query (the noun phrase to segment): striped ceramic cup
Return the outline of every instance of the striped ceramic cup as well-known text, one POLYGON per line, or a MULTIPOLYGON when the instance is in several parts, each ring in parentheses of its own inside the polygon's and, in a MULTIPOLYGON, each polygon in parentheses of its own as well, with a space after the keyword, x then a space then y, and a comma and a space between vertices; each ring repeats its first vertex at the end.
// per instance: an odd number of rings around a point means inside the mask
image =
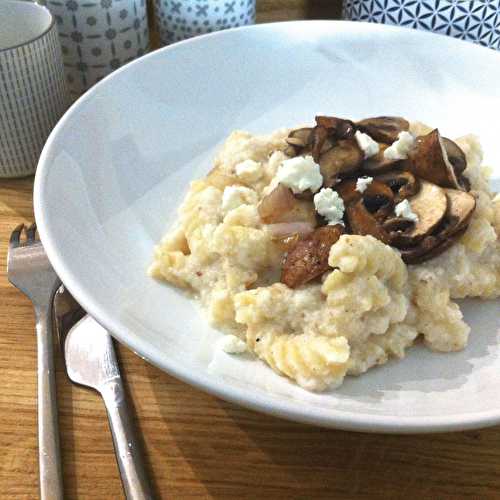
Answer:
POLYGON ((47 9, 34 3, 14 0, 1 0, 0 5, 0 177, 19 177, 34 174, 40 153, 49 134, 66 109, 69 102, 69 97, 64 77, 64 72, 58 36, 53 16, 47 9))

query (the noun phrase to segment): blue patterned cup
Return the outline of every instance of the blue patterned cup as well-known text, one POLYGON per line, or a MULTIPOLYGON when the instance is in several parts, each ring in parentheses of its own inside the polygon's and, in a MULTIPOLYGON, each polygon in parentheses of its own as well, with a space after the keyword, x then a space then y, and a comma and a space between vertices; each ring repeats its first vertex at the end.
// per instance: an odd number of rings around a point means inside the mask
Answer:
POLYGON ((465 40, 471 41, 496 50, 500 50, 500 0, 358 0, 344 0, 343 7, 343 19, 364 21, 397 25, 432 31, 465 40))
POLYGON ((145 0, 39 0, 39 3, 47 6, 55 16, 60 38, 67 80, 72 97, 76 98, 98 81, 121 66, 146 53, 149 49, 149 35, 145 0))
POLYGON ((47 9, 34 3, 21 1, 0 0, 0 177, 21 177, 34 173, 40 153, 49 134, 69 105, 69 96, 64 77, 64 71, 57 31, 53 17, 47 9))
POLYGON ((255 23, 255 0, 155 0, 155 17, 161 43, 165 45, 191 37, 216 31, 255 23))

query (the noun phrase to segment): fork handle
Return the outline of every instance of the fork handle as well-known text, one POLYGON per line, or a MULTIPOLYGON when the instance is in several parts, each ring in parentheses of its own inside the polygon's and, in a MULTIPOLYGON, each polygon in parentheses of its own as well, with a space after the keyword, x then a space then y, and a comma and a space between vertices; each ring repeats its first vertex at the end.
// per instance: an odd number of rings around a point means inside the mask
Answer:
POLYGON ((115 454, 119 469, 124 492, 127 500, 153 500, 154 498, 146 472, 140 446, 130 417, 130 413, 121 379, 119 375, 106 383, 100 390, 106 407, 115 450, 115 454))
POLYGON ((47 306, 35 306, 38 361, 38 435, 40 486, 40 494, 41 500, 63 500, 63 482, 61 462, 57 408, 53 344, 52 318, 51 307, 47 306))

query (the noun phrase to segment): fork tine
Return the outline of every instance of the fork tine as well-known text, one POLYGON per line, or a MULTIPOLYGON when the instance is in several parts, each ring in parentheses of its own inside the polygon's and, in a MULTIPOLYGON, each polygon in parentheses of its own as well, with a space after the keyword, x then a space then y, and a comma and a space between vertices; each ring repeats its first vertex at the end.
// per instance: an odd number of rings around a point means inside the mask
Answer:
POLYGON ((24 224, 21 224, 15 228, 12 232, 10 237, 9 246, 11 248, 16 248, 19 246, 20 242, 20 236, 22 231, 24 227, 24 224))
POLYGON ((26 229, 27 241, 28 243, 32 243, 35 241, 36 237, 36 224, 34 221, 30 227, 26 229))

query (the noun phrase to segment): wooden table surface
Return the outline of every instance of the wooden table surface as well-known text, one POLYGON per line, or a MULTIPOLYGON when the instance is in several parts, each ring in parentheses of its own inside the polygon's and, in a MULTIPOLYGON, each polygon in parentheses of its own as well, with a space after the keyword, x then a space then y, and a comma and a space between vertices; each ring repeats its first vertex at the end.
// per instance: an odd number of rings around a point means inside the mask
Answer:
MULTIPOLYGON (((500 428, 461 433, 420 436, 372 435, 326 430, 288 422, 252 412, 222 401, 182 383, 144 362, 123 346, 119 351, 124 377, 135 408, 136 421, 146 451, 148 466, 158 498, 182 499, 197 498, 236 499, 286 498, 291 499, 332 498, 500 498, 500 428)), ((36 356, 33 313, 30 302, 7 282, 3 263, 0 268, 0 499, 37 499, 38 483, 36 418, 36 356)), ((72 385, 67 379, 58 356, 57 379, 65 488, 68 499, 121 499, 122 493, 104 408, 97 394, 72 385)), ((32 221, 32 178, 19 180, 0 180, 0 261, 5 262, 9 233, 18 223, 32 221)), ((259 4, 259 21, 338 16, 339 3, 334 1, 312 2, 305 0, 261 0, 259 4)))

